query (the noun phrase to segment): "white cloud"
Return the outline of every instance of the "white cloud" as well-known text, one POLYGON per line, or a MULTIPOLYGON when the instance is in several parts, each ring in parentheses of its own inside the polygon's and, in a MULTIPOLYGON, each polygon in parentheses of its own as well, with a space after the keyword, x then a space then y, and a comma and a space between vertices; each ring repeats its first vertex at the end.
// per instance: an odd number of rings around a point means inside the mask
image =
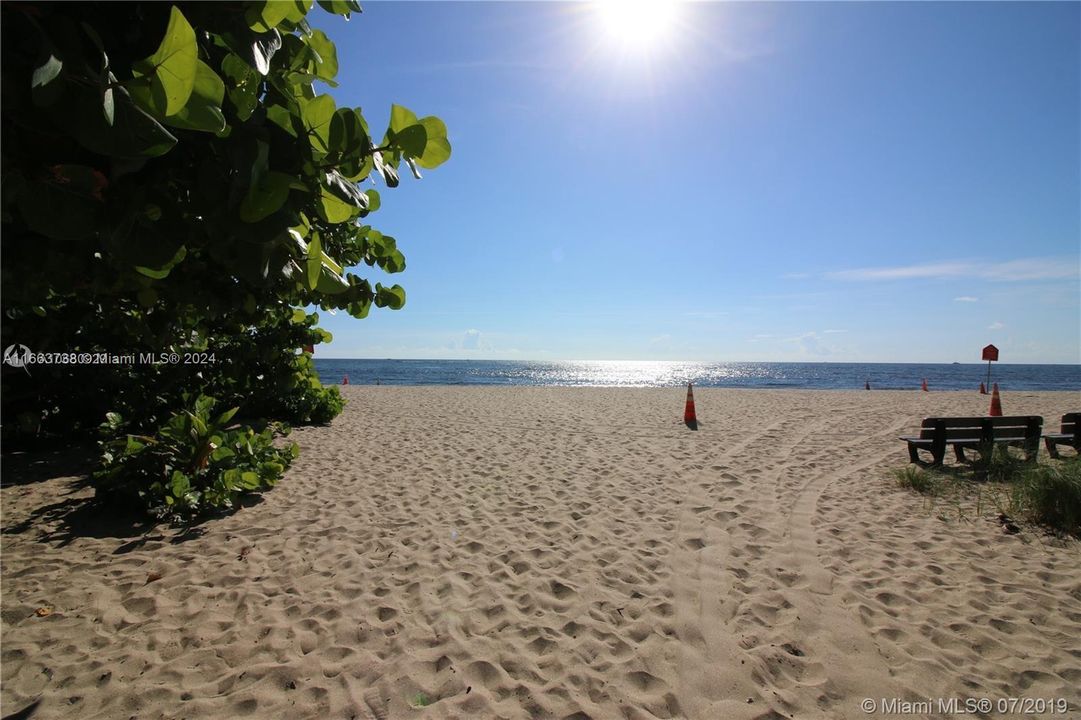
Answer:
POLYGON ((1006 326, 1000 321, 996 321, 986 328, 989 330, 998 330, 1003 328, 1006 326))
POLYGON ((823 331, 823 334, 836 334, 849 332, 847 330, 837 329, 827 329, 823 331))
POLYGON ((1077 258, 1023 258, 999 263, 980 263, 964 261, 954 261, 889 267, 852 269, 825 273, 828 279, 858 281, 920 279, 938 279, 968 277, 1007 282, 1073 278, 1079 276, 1079 266, 1077 258))
POLYGON ((953 299, 955 302, 959 302, 972 303, 978 302, 978 298, 970 296, 960 296, 953 299))
POLYGON ((461 345, 462 349, 469 350, 476 350, 481 348, 481 332, 475 329, 469 329, 464 336, 461 345))
POLYGON ((808 332, 795 339, 802 352, 807 355, 820 356, 830 355, 833 349, 823 344, 821 339, 815 332, 808 332))
POLYGON ((730 315, 729 311, 689 311, 682 314, 686 317, 691 317, 707 319, 714 319, 730 315))

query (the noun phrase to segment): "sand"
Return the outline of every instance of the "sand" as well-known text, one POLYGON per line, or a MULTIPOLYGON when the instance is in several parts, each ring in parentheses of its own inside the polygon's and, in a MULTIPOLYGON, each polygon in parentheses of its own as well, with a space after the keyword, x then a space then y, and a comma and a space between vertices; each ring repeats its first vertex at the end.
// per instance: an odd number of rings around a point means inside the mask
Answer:
MULTIPOLYGON (((971 392, 697 390, 699 432, 682 425, 683 389, 347 387, 347 411, 327 427, 298 429, 302 455, 280 485, 258 502, 186 533, 166 527, 143 532, 88 516, 80 452, 61 453, 42 464, 7 458, 2 493, 2 712, 10 714, 36 702, 32 718, 824 718, 864 718, 862 700, 951 698, 1066 698, 1081 715, 1081 546, 1027 528, 1007 535, 988 509, 933 503, 897 486, 887 471, 907 465, 905 445, 896 439, 931 414, 984 415, 989 399, 971 392)), ((1005 393, 1007 414, 1040 414, 1051 421, 1081 406, 1081 393, 1005 393)))

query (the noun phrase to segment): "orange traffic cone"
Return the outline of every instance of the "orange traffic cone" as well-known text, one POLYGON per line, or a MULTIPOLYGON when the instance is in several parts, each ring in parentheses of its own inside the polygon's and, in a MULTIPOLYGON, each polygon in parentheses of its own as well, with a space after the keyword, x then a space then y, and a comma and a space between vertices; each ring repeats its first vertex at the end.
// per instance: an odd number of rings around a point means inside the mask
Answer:
POLYGON ((693 395, 692 385, 689 381, 688 386, 686 403, 685 407, 684 422, 689 425, 693 426, 697 424, 695 405, 693 395))
POLYGON ((994 417, 1000 417, 1003 415, 999 393, 998 385, 994 382, 993 386, 990 410, 989 412, 989 416, 994 417))
POLYGON ((922 380, 921 390, 927 393, 928 389, 928 388, 926 379, 922 380))
POLYGON ((984 383, 982 382, 981 381, 979 389, 979 393, 982 394, 986 395, 987 391, 984 383))
POLYGON ((349 379, 347 374, 343 376, 342 385, 349 385, 349 379))

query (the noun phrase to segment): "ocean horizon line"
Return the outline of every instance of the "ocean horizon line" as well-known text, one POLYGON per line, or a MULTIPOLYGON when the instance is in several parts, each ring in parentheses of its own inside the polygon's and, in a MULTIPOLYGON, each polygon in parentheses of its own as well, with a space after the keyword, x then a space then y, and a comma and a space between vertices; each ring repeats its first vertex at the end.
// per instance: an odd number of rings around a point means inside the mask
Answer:
MULTIPOLYGON (((845 365, 972 365, 986 367, 986 361, 901 361, 815 360, 710 360, 688 359, 559 359, 537 358, 496 358, 480 357, 458 358, 391 357, 379 356, 353 357, 327 357, 319 356, 312 358, 317 361, 439 362, 530 363, 679 363, 726 364, 845 365)), ((1018 366, 1046 366, 1081 367, 1081 362, 996 362, 993 367, 1018 366)))

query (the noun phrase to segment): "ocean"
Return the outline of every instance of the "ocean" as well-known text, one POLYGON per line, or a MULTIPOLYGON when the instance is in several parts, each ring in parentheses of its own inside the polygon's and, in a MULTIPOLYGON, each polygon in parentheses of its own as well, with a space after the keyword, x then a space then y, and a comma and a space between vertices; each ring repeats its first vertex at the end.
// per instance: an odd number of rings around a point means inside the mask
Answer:
MULTIPOLYGON (((340 384, 347 375, 351 384, 419 385, 654 387, 678 386, 691 382, 700 387, 824 389, 864 389, 865 381, 875 390, 919 389, 924 379, 931 390, 976 390, 987 378, 987 364, 793 363, 638 361, 523 361, 318 359, 314 362, 324 384, 340 384)), ((1031 365, 994 363, 990 378, 1005 390, 1081 390, 1081 365, 1031 365)))

